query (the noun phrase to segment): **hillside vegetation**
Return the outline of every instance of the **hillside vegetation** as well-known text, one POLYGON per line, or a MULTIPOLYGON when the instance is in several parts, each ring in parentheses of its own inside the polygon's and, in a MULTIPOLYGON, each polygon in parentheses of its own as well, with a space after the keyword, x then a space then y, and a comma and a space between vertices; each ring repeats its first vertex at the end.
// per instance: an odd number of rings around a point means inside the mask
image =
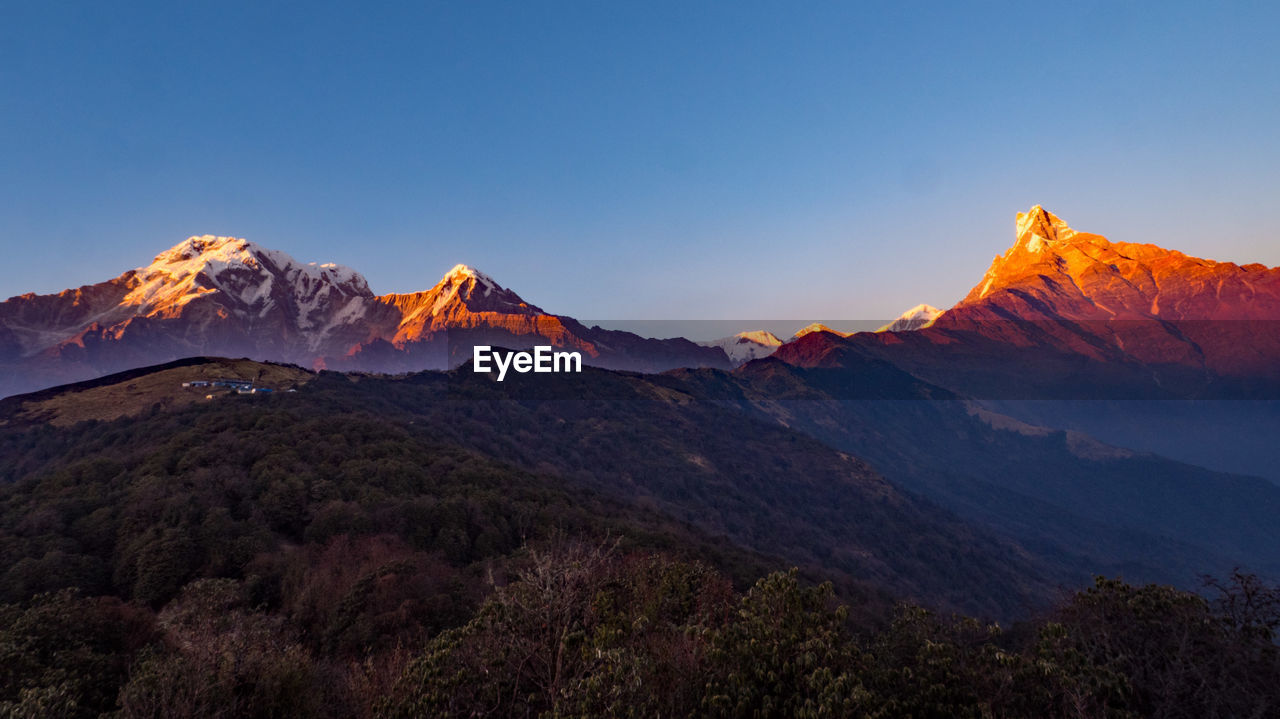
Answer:
MULTIPOLYGON (((1225 582, 1216 603, 1172 589, 1102 580, 1085 593, 1056 595, 1017 546, 1001 542, 887 482, 863 462, 761 417, 689 397, 679 385, 596 371, 580 400, 507 399, 483 378, 428 373, 400 378, 319 374, 290 394, 223 397, 179 406, 160 397, 136 415, 64 425, 21 417, 25 403, 10 404, 0 444, 0 712, 14 716, 231 717, 582 716, 1265 716, 1275 711, 1277 592, 1245 574, 1225 582)), ((81 387, 41 396, 71 411, 96 396, 81 387)), ((172 380, 132 374, 91 388, 106 391, 172 380)))

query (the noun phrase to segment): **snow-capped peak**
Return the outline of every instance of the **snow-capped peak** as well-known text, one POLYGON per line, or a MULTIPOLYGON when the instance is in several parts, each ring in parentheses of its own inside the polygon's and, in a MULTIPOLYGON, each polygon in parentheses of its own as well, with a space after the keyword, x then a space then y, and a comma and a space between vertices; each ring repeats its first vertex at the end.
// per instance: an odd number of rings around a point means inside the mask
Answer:
POLYGON ((1030 258, 1034 262, 1052 259, 1073 240, 1079 237, 1090 237, 1074 231, 1067 223, 1038 205, 1034 205, 1025 213, 1016 213, 1016 239, 1014 245, 1002 255, 995 256, 983 279, 980 288, 975 287, 966 301, 983 298, 989 293, 1002 269, 1013 260, 1016 266, 1030 258))
POLYGON ((781 345, 782 341, 770 332, 763 330, 741 332, 729 337, 698 343, 704 346, 713 347, 720 347, 734 364, 742 364, 751 360, 769 356, 781 345))
POLYGON ((135 271, 136 276, 144 281, 165 280, 179 283, 202 272, 214 279, 224 270, 236 268, 247 268, 266 275, 281 274, 292 280, 326 281, 343 286, 360 294, 369 294, 367 282, 359 273, 348 267, 331 263, 300 263, 286 253, 265 248, 240 238, 205 235, 193 236, 156 256, 151 265, 135 271))
POLYGON ((217 264, 230 265, 235 264, 256 266, 259 248, 246 240, 232 237, 221 237, 209 235, 191 237, 156 256, 149 267, 138 269, 139 273, 152 273, 163 272, 178 280, 194 272, 198 272, 211 265, 217 264))
POLYGON ((920 304, 906 311, 892 322, 876 330, 876 332, 897 332, 918 330, 931 326, 945 311, 926 304, 920 304))
POLYGON ((1038 253, 1044 251, 1049 244, 1066 241, 1076 234, 1064 221, 1044 209, 1039 205, 1034 205, 1028 212, 1016 214, 1017 246, 1025 247, 1028 251, 1038 253))
POLYGON ((761 330, 741 332, 734 336, 741 342, 752 342, 767 346, 779 346, 783 343, 778 337, 769 331, 761 330))
POLYGON ((441 282, 457 282, 462 280, 471 279, 475 280, 488 290, 495 289, 500 289, 500 287, 492 278, 476 269, 465 264, 457 264, 448 272, 445 275, 441 282))
POLYGON ((821 323, 816 322, 802 328, 793 335, 792 340, 798 339, 814 332, 824 332, 836 335, 842 337, 847 337, 850 333, 839 332, 821 323))
POLYGON ((324 309, 336 303, 345 305, 348 299, 372 299, 372 294, 364 277, 351 268, 335 264, 300 263, 286 253, 264 248, 241 238, 202 235, 193 236, 156 256, 152 263, 131 273, 135 284, 124 299, 124 304, 136 307, 138 314, 173 314, 200 297, 216 295, 221 303, 234 310, 262 316, 283 303, 281 309, 292 315, 300 328, 312 327, 329 313, 324 309))
POLYGON ((193 236, 156 256, 150 265, 133 271, 138 283, 124 299, 124 303, 138 306, 141 312, 156 306, 179 307, 202 295, 222 290, 217 278, 230 268, 246 269, 254 273, 265 273, 259 258, 261 250, 247 241, 239 238, 206 235, 193 236))
POLYGON ((457 289, 468 282, 472 282, 476 288, 481 290, 482 296, 487 297, 494 291, 502 292, 503 288, 492 278, 480 271, 466 264, 457 264, 445 274, 437 285, 435 289, 440 290, 441 294, 456 295, 457 289))
POLYGON ((423 295, 429 299, 428 305, 419 306, 414 315, 435 316, 454 304, 465 307, 467 311, 482 311, 515 312, 521 314, 542 313, 540 309, 526 303, 515 293, 504 288, 489 276, 468 265, 458 264, 448 271, 435 286, 423 295))
POLYGON ((349 267, 332 263, 325 263, 319 264, 311 262, 299 268, 311 275, 326 278, 339 285, 349 285, 363 288, 368 291, 367 280, 355 270, 349 267))

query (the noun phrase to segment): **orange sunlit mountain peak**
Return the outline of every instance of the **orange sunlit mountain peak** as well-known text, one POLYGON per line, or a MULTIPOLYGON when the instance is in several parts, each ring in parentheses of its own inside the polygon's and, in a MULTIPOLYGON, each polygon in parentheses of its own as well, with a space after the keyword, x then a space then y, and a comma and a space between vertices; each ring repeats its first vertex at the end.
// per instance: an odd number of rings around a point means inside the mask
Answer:
POLYGON ((1017 245, 1032 251, 1041 250, 1044 243, 1063 241, 1068 241, 1076 234, 1066 223, 1037 204, 1025 213, 1018 213, 1016 218, 1017 236, 1017 245))
POLYGON ((1047 314, 1074 320, 1140 319, 1145 318, 1208 320, 1231 319, 1274 319, 1280 316, 1280 270, 1197 258, 1153 244, 1114 242, 1101 235, 1077 231, 1065 221, 1037 205, 1017 216, 1015 243, 1002 255, 996 257, 982 279, 956 307, 985 305, 1001 307, 1011 317, 1041 317, 1047 314))

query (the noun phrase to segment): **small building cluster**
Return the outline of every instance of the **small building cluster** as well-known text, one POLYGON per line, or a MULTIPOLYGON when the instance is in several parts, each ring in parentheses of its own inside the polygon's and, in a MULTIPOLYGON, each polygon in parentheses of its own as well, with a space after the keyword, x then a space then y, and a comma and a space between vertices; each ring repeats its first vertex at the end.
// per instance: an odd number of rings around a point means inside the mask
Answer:
MULTIPOLYGON (((254 386, 253 381, 237 379, 217 379, 213 380, 198 380, 181 383, 184 388, 224 388, 238 394, 265 394, 275 392, 272 388, 254 386)), ((212 400, 215 395, 209 394, 205 397, 212 400)))

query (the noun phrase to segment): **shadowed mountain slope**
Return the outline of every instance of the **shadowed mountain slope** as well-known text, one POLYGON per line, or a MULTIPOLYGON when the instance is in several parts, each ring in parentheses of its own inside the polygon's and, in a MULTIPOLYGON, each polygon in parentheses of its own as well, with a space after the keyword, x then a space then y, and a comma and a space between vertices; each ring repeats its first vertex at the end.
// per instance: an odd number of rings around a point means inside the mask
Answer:
MULTIPOLYGON (((284 440, 294 429, 311 437, 324 421, 361 422, 368 426, 358 437, 334 438, 336 448, 400 437, 386 447, 399 462, 429 466, 430 456, 415 454, 418 441, 442 444, 533 474, 568 491, 584 491, 729 541, 744 550, 764 553, 864 587, 934 604, 1005 617, 1024 614, 1048 599, 1054 592, 1022 550, 893 485, 860 460, 772 422, 714 402, 696 401, 690 393, 648 376, 592 370, 576 377, 580 399, 529 400, 481 375, 461 370, 446 374, 431 372, 395 379, 322 373, 306 382, 297 393, 262 396, 230 395, 183 408, 156 408, 138 417, 59 428, 27 421, 0 430, 7 478, 18 482, 7 494, 14 507, 54 489, 43 479, 96 453, 111 458, 103 480, 129 486, 163 466, 176 482, 200 481, 202 462, 215 462, 224 481, 249 481, 274 463, 296 492, 316 493, 341 470, 343 448, 315 457, 301 455, 284 440), (249 454, 224 467, 215 448, 246 441, 249 454), (232 428, 250 428, 268 421, 273 429, 261 439, 232 428)), ((399 482, 397 466, 372 463, 360 470, 372 487, 399 482)), ((61 508, 46 543, 79 520, 89 505, 73 503, 61 508)), ((295 519, 304 527, 316 518, 306 511, 295 519)), ((94 551, 75 540, 76 552, 94 551)))

